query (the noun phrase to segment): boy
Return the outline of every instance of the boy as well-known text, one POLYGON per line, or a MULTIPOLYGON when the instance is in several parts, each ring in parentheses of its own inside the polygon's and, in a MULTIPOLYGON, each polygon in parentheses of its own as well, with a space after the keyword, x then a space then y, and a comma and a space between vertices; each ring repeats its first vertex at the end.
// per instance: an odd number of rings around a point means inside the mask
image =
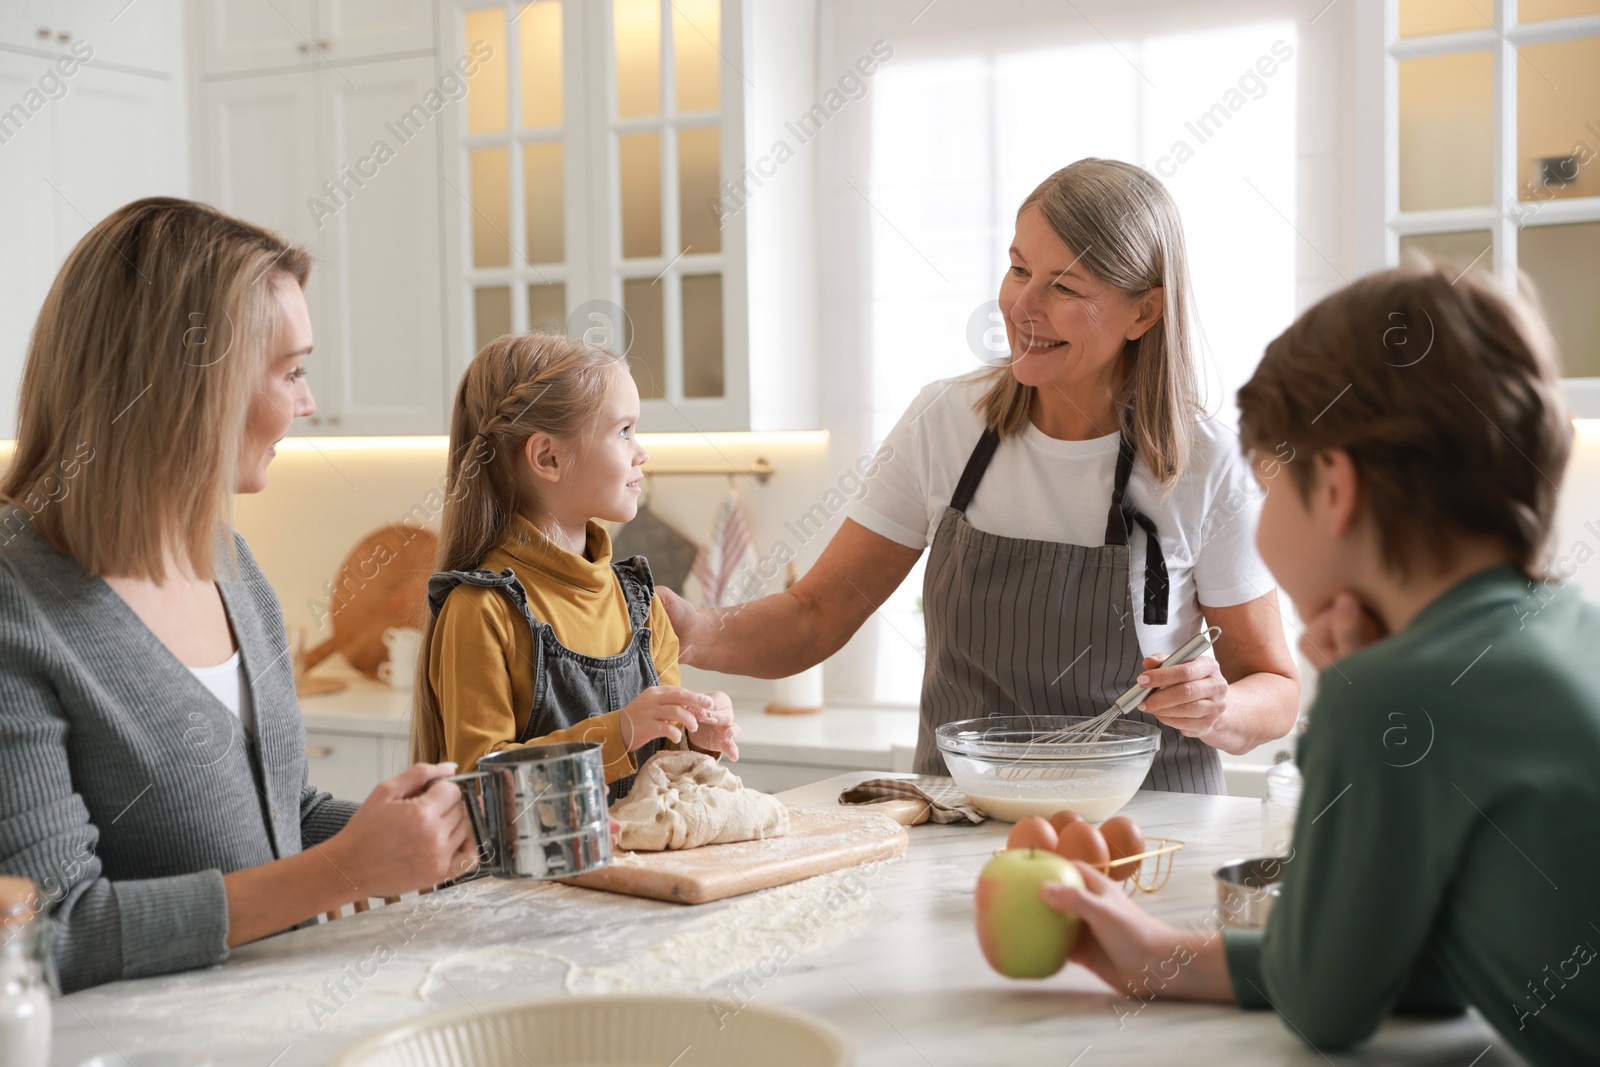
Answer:
POLYGON ((1158 994, 1273 1008, 1312 1045, 1332 1050, 1362 1041, 1394 1010, 1456 1011, 1471 1004, 1525 1056, 1537 1063, 1600 1062, 1600 894, 1600 613, 1571 589, 1539 581, 1572 434, 1549 335, 1537 314, 1484 280, 1429 268, 1371 275, 1320 302, 1273 342, 1240 397, 1242 439, 1268 492, 1257 535, 1260 553, 1309 623, 1302 650, 1325 668, 1298 755, 1306 783, 1280 897, 1265 930, 1228 930, 1220 937, 1178 930, 1146 915, 1097 871, 1081 867, 1087 888, 1043 887, 1045 901, 1086 921, 1073 957, 1119 990, 1174 958, 1184 964, 1158 994))

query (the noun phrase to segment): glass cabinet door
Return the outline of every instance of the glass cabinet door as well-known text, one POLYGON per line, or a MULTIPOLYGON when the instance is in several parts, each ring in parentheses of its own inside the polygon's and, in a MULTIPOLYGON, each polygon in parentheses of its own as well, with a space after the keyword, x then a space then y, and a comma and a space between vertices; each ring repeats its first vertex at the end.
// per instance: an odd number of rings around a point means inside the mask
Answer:
POLYGON ((726 157, 740 145, 723 127, 743 113, 724 99, 738 88, 724 36, 724 0, 499 0, 460 0, 461 55, 474 59, 460 134, 459 181, 451 183, 460 221, 460 255, 466 287, 464 344, 480 346, 506 332, 543 328, 586 337, 625 353, 644 401, 657 401, 680 422, 726 425, 745 416, 712 410, 730 396, 729 358, 744 355, 728 343, 728 321, 744 322, 729 305, 744 292, 724 284, 743 252, 730 253, 730 224, 724 217, 726 157))
POLYGON ((566 97, 566 0, 538 0, 467 7, 462 12, 462 61, 467 64, 466 119, 461 133, 466 187, 455 189, 465 221, 465 273, 471 293, 466 312, 474 351, 504 333, 532 329, 564 332, 568 313, 567 169, 568 113, 566 97))
POLYGON ((615 242, 612 268, 628 320, 628 356, 642 399, 720 399, 725 392, 722 241, 719 199, 722 184, 720 0, 610 0, 613 109, 610 121, 619 240, 615 242))

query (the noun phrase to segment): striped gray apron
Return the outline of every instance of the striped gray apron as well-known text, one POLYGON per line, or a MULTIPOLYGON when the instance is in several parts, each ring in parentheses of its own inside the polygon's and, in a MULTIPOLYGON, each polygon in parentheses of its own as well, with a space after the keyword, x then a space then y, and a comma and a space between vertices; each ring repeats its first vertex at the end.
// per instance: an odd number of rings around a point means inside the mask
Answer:
MULTIPOLYGON (((1000 442, 992 429, 979 439, 934 536, 925 575, 923 599, 927 645, 915 770, 921 774, 948 774, 934 737, 936 726, 961 719, 1010 715, 1095 715, 1105 710, 1143 670, 1130 590, 1128 541, 1134 526, 1141 528, 1147 539, 1142 619, 1150 626, 1167 622, 1168 575, 1153 521, 1136 509, 1125 495, 1135 453, 1126 436, 1122 439, 1103 546, 1097 547, 999 536, 976 529, 964 514, 1000 442)), ((1131 712, 1130 718, 1159 725, 1163 743, 1141 788, 1190 793, 1225 793, 1218 751, 1141 712, 1131 712)))

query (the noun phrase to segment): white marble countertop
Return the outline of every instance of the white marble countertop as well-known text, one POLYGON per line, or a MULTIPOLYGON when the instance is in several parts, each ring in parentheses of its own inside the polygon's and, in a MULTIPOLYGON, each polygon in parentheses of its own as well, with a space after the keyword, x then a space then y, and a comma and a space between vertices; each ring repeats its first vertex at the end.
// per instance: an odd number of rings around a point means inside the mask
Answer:
MULTIPOLYGON (((702 992, 732 1004, 735 997, 802 1011, 840 1030, 866 1065, 1062 1064, 1444 1064, 1481 1067, 1519 1062, 1476 1015, 1445 1021, 1391 1020, 1355 1055, 1326 1057, 1306 1046, 1274 1014, 1156 999, 1141 1005, 1074 966, 1042 983, 1005 980, 984 963, 972 927, 972 892, 978 872, 1009 829, 1007 824, 913 827, 904 858, 693 908, 544 883, 482 880, 433 897, 404 902, 246 946, 219 968, 86 990, 56 1003, 54 1066, 71 1067, 100 1052, 187 1049, 209 1053, 217 1067, 311 1067, 375 1028, 441 1009, 526 995, 580 995, 610 991, 702 992)), ((1142 900, 1150 910, 1173 921, 1198 920, 1215 900, 1209 871, 1227 859, 1252 854, 1259 834, 1257 801, 1141 792, 1126 809, 1150 834, 1184 839, 1169 885, 1142 900)), ((857 771, 782 794, 792 804, 830 804, 843 787, 872 775, 857 771)))
POLYGON ((405 738, 409 733, 413 693, 375 681, 345 666, 341 660, 337 666, 320 667, 311 674, 313 678, 334 678, 346 682, 348 688, 332 693, 299 696, 299 702, 307 730, 405 738))
MULTIPOLYGON (((735 700, 735 712, 741 728, 741 758, 754 761, 812 765, 843 770, 892 768, 896 748, 909 752, 916 744, 918 717, 914 708, 830 707, 819 713, 795 716, 766 714, 759 703, 735 700)), ((307 730, 399 738, 408 737, 412 693, 374 681, 345 666, 342 659, 315 670, 313 677, 334 677, 348 682, 348 688, 335 693, 300 697, 301 710, 307 730)))

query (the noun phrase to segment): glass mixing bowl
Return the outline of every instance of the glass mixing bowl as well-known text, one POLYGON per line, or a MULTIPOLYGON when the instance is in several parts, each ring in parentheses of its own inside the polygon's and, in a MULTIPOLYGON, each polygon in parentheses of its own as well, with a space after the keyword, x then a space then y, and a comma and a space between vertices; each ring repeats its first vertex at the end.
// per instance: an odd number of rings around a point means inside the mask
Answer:
POLYGON ((955 782, 971 801, 995 819, 1012 823, 1027 815, 1047 816, 1071 808, 1091 822, 1100 823, 1121 808, 1139 788, 1161 744, 1158 726, 1125 718, 1112 721, 1097 741, 1057 743, 1040 740, 1056 731, 1088 721, 1088 717, 1042 716, 994 716, 948 723, 936 729, 936 743, 955 782))

